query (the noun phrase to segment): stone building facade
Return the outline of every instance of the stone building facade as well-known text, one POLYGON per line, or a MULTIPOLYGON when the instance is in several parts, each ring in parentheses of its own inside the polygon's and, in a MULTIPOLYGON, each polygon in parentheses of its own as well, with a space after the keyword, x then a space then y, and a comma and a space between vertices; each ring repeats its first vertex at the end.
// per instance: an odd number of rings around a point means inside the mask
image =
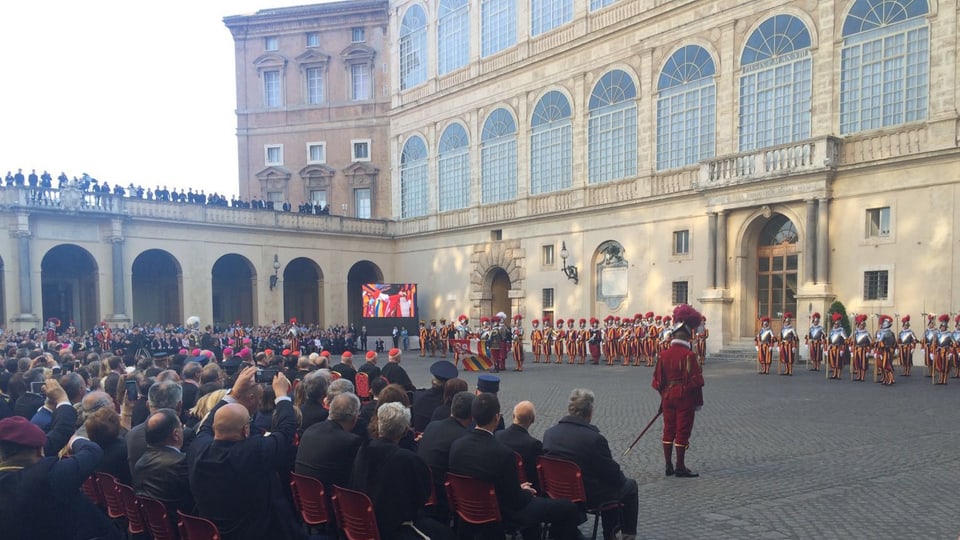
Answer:
MULTIPOLYGON (((500 311, 532 317, 630 316, 647 311, 665 314, 679 301, 694 304, 707 315, 713 350, 754 335, 759 317, 794 312, 804 329, 808 316, 839 298, 851 313, 921 315, 956 311, 960 290, 953 268, 958 257, 960 181, 957 1, 887 0, 780 1, 662 0, 394 0, 387 2, 346 2, 270 10, 225 20, 237 42, 240 191, 250 195, 283 186, 292 203, 308 197, 314 172, 328 176, 333 209, 352 196, 345 151, 324 170, 290 157, 342 126, 341 143, 369 126, 375 187, 370 220, 339 218, 334 231, 324 218, 260 214, 244 223, 207 212, 191 217, 188 225, 161 225, 182 231, 172 245, 203 246, 201 261, 188 246, 179 264, 196 272, 200 287, 185 281, 180 293, 212 316, 208 279, 215 254, 242 248, 255 268, 268 268, 279 244, 281 265, 302 255, 322 270, 322 310, 326 320, 341 320, 347 275, 356 263, 389 282, 418 282, 423 318, 479 317, 500 311), (300 104, 301 67, 318 59, 304 44, 318 31, 330 74, 343 69, 343 41, 350 20, 368 20, 386 30, 374 50, 377 96, 367 105, 332 105, 341 123, 300 104), (262 110, 263 74, 285 64, 283 104, 262 110), (266 146, 284 147, 284 167, 265 167, 266 146), (186 230, 212 230, 200 244, 186 230), (269 37, 277 35, 279 51, 266 52, 269 37)), ((9 205, 10 237, 3 266, 5 321, 29 312, 40 318, 38 299, 24 305, 18 245, 31 245, 30 282, 38 292, 44 216, 24 206, 9 205)), ((96 261, 108 261, 118 219, 126 247, 118 273, 129 273, 140 216, 104 218, 99 223, 96 261)), ((282 317, 286 303, 268 294, 259 270, 250 308, 259 322, 282 317)), ((98 295, 102 307, 117 301, 101 278, 98 295)), ((132 286, 124 280, 123 310, 130 318, 132 286)))

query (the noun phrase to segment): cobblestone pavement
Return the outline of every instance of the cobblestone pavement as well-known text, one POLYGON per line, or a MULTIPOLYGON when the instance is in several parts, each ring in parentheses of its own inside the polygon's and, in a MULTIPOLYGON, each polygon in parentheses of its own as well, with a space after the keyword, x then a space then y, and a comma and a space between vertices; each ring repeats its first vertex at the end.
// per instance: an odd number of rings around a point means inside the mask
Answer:
MULTIPOLYGON (((822 372, 805 371, 799 363, 793 377, 755 374, 752 358, 734 362, 707 362, 705 369, 704 408, 697 415, 686 464, 702 475, 694 480, 664 477, 660 439, 662 422, 658 421, 627 458, 620 455, 658 409, 658 395, 650 387, 652 368, 640 367, 525 364, 524 373, 502 372, 500 400, 508 423, 512 406, 522 398, 534 401, 538 417, 530 432, 538 438, 564 414, 570 389, 586 386, 597 394, 594 422, 608 439, 614 456, 640 487, 639 538, 772 539, 803 538, 844 539, 957 539, 960 531, 960 423, 956 420, 960 397, 960 380, 951 379, 948 386, 932 386, 920 367, 915 367, 911 378, 898 375, 896 385, 889 387, 867 382, 825 380, 822 372)), ((413 350, 402 361, 417 386, 428 385, 430 358, 420 359, 413 350)), ((477 373, 461 372, 461 377, 475 386, 477 373)))

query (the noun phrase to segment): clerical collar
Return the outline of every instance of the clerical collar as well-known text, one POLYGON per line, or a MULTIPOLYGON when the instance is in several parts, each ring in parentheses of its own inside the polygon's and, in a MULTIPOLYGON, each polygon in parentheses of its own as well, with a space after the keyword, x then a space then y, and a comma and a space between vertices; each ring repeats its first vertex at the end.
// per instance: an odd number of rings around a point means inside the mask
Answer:
POLYGON ((688 341, 676 338, 671 340, 671 345, 678 344, 692 350, 692 346, 691 345, 688 341))

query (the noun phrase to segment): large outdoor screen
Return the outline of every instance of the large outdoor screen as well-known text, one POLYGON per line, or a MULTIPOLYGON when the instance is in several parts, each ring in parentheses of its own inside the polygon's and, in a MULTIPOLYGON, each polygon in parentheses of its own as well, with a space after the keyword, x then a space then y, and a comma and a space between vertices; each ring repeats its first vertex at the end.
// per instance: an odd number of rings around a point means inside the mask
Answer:
POLYGON ((417 318, 417 284, 394 284, 370 283, 362 285, 362 299, 363 305, 362 310, 363 318, 417 318))

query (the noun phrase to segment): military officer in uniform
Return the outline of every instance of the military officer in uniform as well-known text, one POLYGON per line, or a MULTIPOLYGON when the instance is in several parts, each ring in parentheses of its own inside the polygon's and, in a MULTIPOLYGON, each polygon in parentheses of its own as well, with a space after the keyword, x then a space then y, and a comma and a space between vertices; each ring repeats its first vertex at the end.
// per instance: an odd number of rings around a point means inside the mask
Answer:
POLYGON ((953 378, 960 378, 960 313, 955 318, 955 327, 952 334, 954 348, 952 358, 954 373, 953 378))
POLYGON ((953 356, 953 347, 954 343, 952 334, 948 328, 950 318, 948 314, 943 314, 938 319, 940 323, 940 327, 937 335, 933 366, 934 385, 946 385, 950 363, 953 356))
POLYGON ((783 316, 780 335, 777 341, 779 346, 779 360, 781 365, 778 371, 780 375, 792 376, 799 337, 796 331, 792 326, 793 313, 787 311, 783 316))
POLYGON ((701 322, 695 332, 695 347, 701 366, 705 363, 706 347, 706 342, 709 337, 709 331, 706 326, 707 318, 703 317, 701 322))
POLYGON ((595 365, 599 365, 603 333, 599 326, 599 321, 596 317, 591 317, 588 341, 588 345, 591 358, 591 363, 595 365))
POLYGON ((902 375, 909 378, 913 360, 913 355, 917 342, 917 338, 910 326, 910 317, 909 314, 901 318, 901 329, 898 335, 898 352, 902 369, 902 375))
POLYGON ((842 316, 838 311, 831 314, 833 325, 828 340, 828 363, 830 375, 829 378, 839 380, 841 375, 844 359, 844 355, 848 338, 842 325, 842 316))
POLYGON ((614 356, 614 351, 617 335, 617 330, 613 324, 614 318, 612 315, 608 315, 604 320, 605 326, 603 331, 602 350, 608 366, 613 364, 614 356))
POLYGON ((702 388, 704 381, 699 363, 690 343, 691 338, 702 317, 700 313, 689 305, 681 304, 674 311, 677 324, 670 333, 671 339, 669 347, 659 354, 657 363, 654 369, 652 387, 660 393, 664 428, 662 442, 666 467, 665 475, 685 478, 697 477, 699 475, 685 466, 685 452, 688 447, 696 412, 703 404, 702 388), (672 455, 675 449, 677 457, 676 466, 672 465, 672 455))
POLYGON ((439 331, 437 325, 437 321, 432 319, 430 322, 430 326, 428 336, 428 340, 430 351, 430 356, 435 358, 438 347, 440 346, 440 336, 439 331))
POLYGON ((872 338, 866 328, 867 314, 860 314, 855 317, 856 327, 849 341, 852 350, 851 369, 852 380, 861 382, 865 380, 865 375, 869 362, 868 354, 873 347, 872 338))
POLYGON ((524 345, 523 341, 524 335, 524 329, 522 325, 522 315, 518 313, 513 316, 513 324, 511 328, 512 343, 512 352, 516 367, 513 371, 523 372, 524 350, 524 345))
POLYGON ((892 326, 893 318, 887 315, 880 315, 879 320, 880 328, 877 333, 875 341, 875 345, 876 369, 881 377, 880 382, 884 385, 892 385, 895 383, 893 363, 893 357, 897 349, 897 339, 893 332, 892 326))
POLYGON ((534 356, 534 363, 540 363, 543 352, 544 344, 544 333, 539 327, 539 320, 534 318, 531 322, 532 327, 530 335, 532 351, 534 356))
POLYGON ((932 376, 932 363, 935 356, 937 338, 939 333, 936 327, 935 319, 935 315, 931 314, 926 314, 927 318, 927 326, 924 332, 923 339, 921 343, 921 348, 923 352, 924 360, 924 364, 926 367, 926 376, 932 376))
POLYGON ((553 340, 554 352, 556 355, 556 364, 561 364, 562 362, 565 348, 566 336, 566 332, 564 329, 564 319, 557 317, 553 331, 553 340))
POLYGON ((578 342, 579 332, 574 328, 575 320, 571 318, 567 320, 567 322, 566 347, 568 358, 568 364, 574 364, 576 360, 577 340, 578 342))
POLYGON ((772 351, 775 341, 775 337, 770 325, 770 318, 765 316, 761 318, 761 327, 755 339, 755 344, 757 352, 758 374, 769 374, 769 370, 772 362, 772 351))
POLYGON ((587 322, 585 318, 579 318, 579 330, 577 331, 575 344, 576 354, 579 364, 581 365, 585 364, 585 360, 587 349, 587 345, 589 337, 589 331, 586 327, 587 322))
POLYGON ((441 318, 439 322, 439 328, 437 329, 439 349, 441 354, 441 358, 446 358, 447 352, 449 348, 449 328, 446 323, 445 319, 441 318))
POLYGON ((545 317, 543 321, 544 351, 545 354, 544 363, 550 364, 553 348, 553 344, 555 336, 552 327, 550 319, 545 317))
POLYGON ((657 357, 656 344, 658 337, 659 329, 655 323, 654 312, 647 312, 645 315, 645 337, 643 341, 643 349, 647 367, 652 367, 657 357))
POLYGON ((429 346, 429 331, 426 326, 426 322, 420 319, 419 324, 418 336, 420 345, 420 357, 424 357, 429 346))
POLYGON ((658 354, 663 352, 670 346, 670 342, 672 339, 672 334, 673 330, 672 325, 672 320, 670 316, 664 316, 662 320, 662 327, 660 333, 658 345, 658 354))
POLYGON ((821 318, 820 313, 816 312, 811 317, 811 325, 805 337, 805 341, 807 345, 812 365, 811 371, 819 371, 821 362, 823 357, 825 338, 825 331, 820 322, 821 318))

